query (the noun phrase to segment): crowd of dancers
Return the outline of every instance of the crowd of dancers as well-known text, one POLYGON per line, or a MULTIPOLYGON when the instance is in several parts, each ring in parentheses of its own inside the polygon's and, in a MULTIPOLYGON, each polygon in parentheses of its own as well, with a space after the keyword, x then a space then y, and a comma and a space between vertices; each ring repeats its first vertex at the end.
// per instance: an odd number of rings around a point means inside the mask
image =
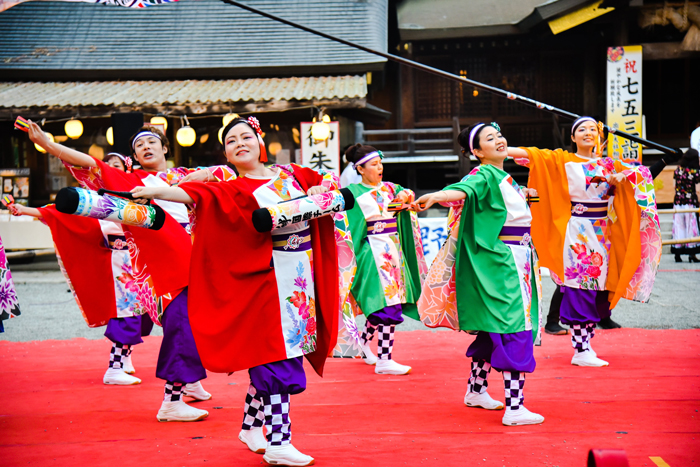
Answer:
POLYGON ((320 376, 337 341, 341 309, 349 304, 367 320, 355 339, 364 362, 381 375, 409 375, 412 369, 392 359, 396 326, 407 316, 432 327, 445 327, 477 334, 465 354, 473 361, 464 402, 469 407, 503 411, 502 424, 509 426, 543 423, 544 417, 524 408, 525 374, 535 371, 534 343, 542 336, 540 265, 548 268, 557 284, 561 322, 570 325, 574 366, 607 367, 591 346, 597 322, 608 318, 620 298, 648 301, 662 250, 652 179, 654 170, 601 156, 602 129, 592 117, 581 117, 570 130, 575 151, 509 147, 497 123, 478 123, 460 132, 459 142, 465 157, 475 156, 480 164, 459 182, 416 199, 412 190, 383 180, 382 152, 369 145, 352 145, 344 155, 362 180, 347 187, 356 201, 348 211, 318 218, 302 217, 269 233, 260 233, 251 222, 253 211, 307 196, 322 196, 340 188, 336 175, 294 165, 269 165, 259 123, 254 117, 233 119, 222 132, 226 160, 234 167, 168 168, 169 141, 159 129, 146 125, 131 138, 132 156, 110 153, 102 161, 51 141, 36 123, 29 122, 29 139, 63 162, 84 189, 130 191, 137 200, 152 200, 168 214, 161 230, 152 230, 61 213, 52 205, 37 209, 9 203, 12 214, 38 217, 51 229, 59 261, 88 325, 106 327, 105 335, 112 343, 104 384, 120 385, 139 384, 130 355, 156 323, 164 329, 155 375, 166 383, 157 421, 198 421, 209 414, 186 403, 184 399, 207 400, 213 397, 201 386, 207 372, 249 371, 250 378, 239 439, 271 465, 312 465, 315 460, 291 445, 290 397, 305 390, 304 356, 320 376), (431 265, 425 263, 416 214, 437 204, 449 207, 448 237, 431 265), (519 186, 502 167, 507 157, 530 169, 528 188, 519 186), (487 390, 492 367, 504 376, 505 401, 493 399, 487 390), (339 255, 352 257, 351 275, 339 269, 339 255), (225 245, 238 244, 234 254, 225 245), (370 346, 377 336, 377 354, 370 346))

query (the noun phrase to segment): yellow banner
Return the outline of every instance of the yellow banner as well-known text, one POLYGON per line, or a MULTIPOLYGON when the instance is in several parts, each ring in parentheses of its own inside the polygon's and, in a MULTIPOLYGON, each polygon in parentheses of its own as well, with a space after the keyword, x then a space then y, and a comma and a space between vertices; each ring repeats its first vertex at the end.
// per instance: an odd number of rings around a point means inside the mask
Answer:
MULTIPOLYGON (((621 130, 633 135, 642 136, 642 46, 626 46, 624 47, 610 47, 607 51, 607 125, 612 128, 621 130)), ((628 162, 642 162, 642 147, 638 143, 616 136, 610 135, 607 150, 608 156, 628 162)))
POLYGON ((602 8, 599 6, 604 2, 601 0, 594 4, 585 6, 566 15, 548 22, 550 28, 555 35, 584 23, 614 10, 614 7, 602 8))

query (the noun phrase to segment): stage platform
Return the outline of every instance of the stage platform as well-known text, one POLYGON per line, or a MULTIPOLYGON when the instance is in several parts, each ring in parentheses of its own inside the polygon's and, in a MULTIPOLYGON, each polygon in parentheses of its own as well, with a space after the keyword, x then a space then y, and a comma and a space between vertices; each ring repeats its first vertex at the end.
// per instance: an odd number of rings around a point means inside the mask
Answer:
MULTIPOLYGON (((293 444, 316 459, 317 466, 585 466, 589 448, 626 449, 631 466, 700 466, 700 330, 658 330, 620 329, 597 332, 592 344, 600 357, 611 362, 608 368, 582 368, 570 366, 572 351, 569 336, 544 336, 543 345, 535 349, 538 369, 525 380, 525 406, 545 417, 544 425, 508 428, 500 424, 503 412, 468 408, 463 405, 471 361, 463 356, 473 337, 464 333, 420 331, 397 332, 393 358, 414 368, 408 376, 379 376, 360 360, 329 359, 325 378, 320 378, 307 366, 308 390, 292 398, 293 444)), ((0 342, 0 373, 2 377, 2 403, 0 407, 0 466, 260 466, 263 457, 252 453, 237 439, 248 382, 247 371, 229 376, 211 373, 203 383, 214 399, 195 405, 211 412, 208 420, 192 423, 158 423, 155 416, 163 396, 163 382, 155 378, 155 364, 161 337, 150 337, 133 352, 133 363, 143 384, 129 387, 104 386, 101 379, 108 363, 109 341, 78 339, 62 341, 0 342)), ((489 392, 494 398, 504 401, 502 375, 491 373, 489 392)))

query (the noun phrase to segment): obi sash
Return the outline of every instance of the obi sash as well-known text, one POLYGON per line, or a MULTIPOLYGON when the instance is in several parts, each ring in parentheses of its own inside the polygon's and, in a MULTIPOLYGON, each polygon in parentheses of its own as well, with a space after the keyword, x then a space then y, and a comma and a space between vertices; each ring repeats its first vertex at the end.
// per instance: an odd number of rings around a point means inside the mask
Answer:
POLYGON ((501 231, 498 238, 500 240, 506 244, 513 245, 529 245, 531 241, 530 230, 530 226, 504 226, 501 231))
POLYGON ((585 202, 581 201, 571 201, 571 213, 572 217, 579 217, 591 219, 603 219, 607 217, 608 209, 608 200, 603 200, 599 201, 589 201, 585 202))
POLYGON ((372 221, 367 221, 367 235, 392 234, 397 232, 397 222, 396 218, 383 218, 372 221))
POLYGON ((308 228, 301 231, 285 234, 276 234, 272 235, 273 247, 274 251, 292 252, 299 251, 307 251, 312 249, 311 242, 310 229, 308 228))

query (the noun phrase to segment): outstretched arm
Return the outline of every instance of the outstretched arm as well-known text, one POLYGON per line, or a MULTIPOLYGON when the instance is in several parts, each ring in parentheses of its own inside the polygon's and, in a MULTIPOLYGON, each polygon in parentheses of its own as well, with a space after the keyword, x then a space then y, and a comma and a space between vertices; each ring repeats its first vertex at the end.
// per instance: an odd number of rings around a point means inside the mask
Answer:
POLYGON ((57 157, 70 165, 81 167, 94 167, 97 165, 94 159, 88 155, 62 145, 51 141, 39 126, 35 123, 29 120, 29 125, 28 134, 31 141, 40 146, 48 153, 57 157))
POLYGON ((138 186, 131 190, 135 198, 152 199, 157 199, 181 203, 186 204, 190 204, 194 203, 194 199, 189 196, 184 190, 178 187, 150 187, 138 186))
POLYGON ((412 205, 411 209, 420 212, 426 210, 436 203, 443 203, 461 200, 466 198, 466 193, 458 190, 446 190, 424 195, 417 199, 412 205))
POLYGON ((38 209, 24 206, 24 205, 13 203, 8 205, 8 208, 13 216, 21 216, 25 215, 36 218, 41 218, 43 217, 41 213, 38 209))
POLYGON ((530 156, 528 152, 524 149, 517 147, 508 147, 508 156, 512 157, 514 159, 530 159, 530 156))

